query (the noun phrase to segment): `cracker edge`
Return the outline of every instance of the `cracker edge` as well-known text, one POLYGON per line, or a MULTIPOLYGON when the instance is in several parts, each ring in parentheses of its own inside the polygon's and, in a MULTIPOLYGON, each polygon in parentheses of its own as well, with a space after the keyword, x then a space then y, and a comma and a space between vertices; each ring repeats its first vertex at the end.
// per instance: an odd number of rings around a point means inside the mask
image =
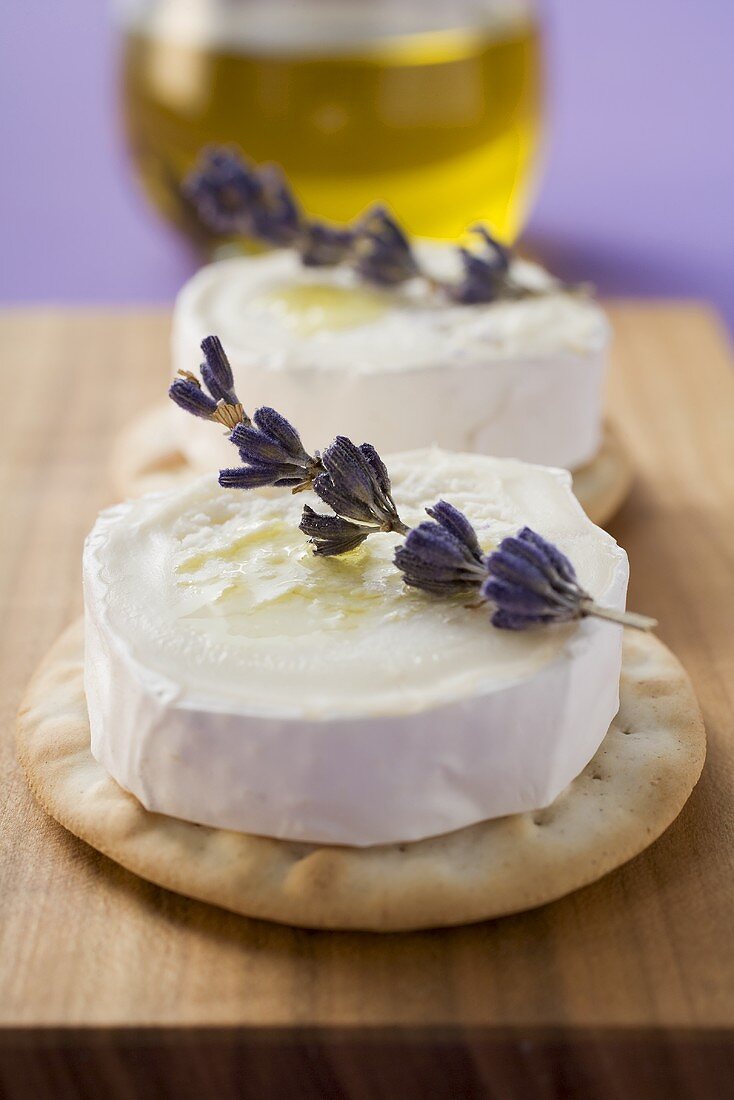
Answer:
MULTIPOLYGON (((18 716, 17 753, 32 792, 48 814, 89 845, 141 877, 165 888, 248 916, 308 928, 383 931, 404 931, 472 923, 538 907, 591 883, 637 855, 661 835, 681 811, 701 773, 705 755, 705 735, 700 710, 687 675, 675 657, 656 638, 640 636, 626 638, 620 715, 658 724, 650 735, 670 742, 655 758, 661 762, 662 775, 650 780, 650 760, 643 757, 640 774, 656 792, 649 818, 620 806, 604 809, 611 827, 596 829, 590 851, 566 832, 568 809, 580 799, 598 811, 600 790, 594 791, 594 770, 602 766, 609 737, 575 782, 548 809, 481 823, 444 836, 409 844, 357 849, 305 845, 208 828, 151 813, 115 783, 90 756, 82 683, 82 623, 74 623, 52 647, 29 684, 18 716), (68 787, 76 776, 68 757, 83 756, 75 769, 91 768, 100 805, 88 812, 89 789, 76 789, 77 800, 70 808, 68 787), (48 693, 67 690, 82 716, 70 714, 67 698, 62 715, 49 713, 48 693), (506 864, 482 866, 476 852, 494 854, 490 841, 510 859, 506 864), (647 680, 633 671, 638 662, 653 669, 647 680), (73 752, 69 750, 68 723, 75 720, 73 752), (71 778, 58 779, 58 770, 70 772, 71 778)), ((614 723, 615 739, 626 736, 614 723)))

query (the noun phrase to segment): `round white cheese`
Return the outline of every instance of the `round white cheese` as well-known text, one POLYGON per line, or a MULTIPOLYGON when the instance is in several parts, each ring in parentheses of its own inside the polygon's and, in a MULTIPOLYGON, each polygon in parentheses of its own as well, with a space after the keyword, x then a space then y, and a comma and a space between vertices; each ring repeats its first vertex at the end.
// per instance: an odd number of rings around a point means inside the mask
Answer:
MULTIPOLYGON (((533 298, 471 306, 452 304, 421 279, 389 291, 366 287, 346 268, 305 269, 293 252, 287 250, 221 261, 201 269, 178 295, 173 320, 173 370, 197 370, 203 336, 218 334, 231 360, 239 396, 250 415, 259 404, 273 406, 296 425, 308 449, 322 449, 337 433, 372 442, 383 452, 434 445, 457 451, 471 451, 573 469, 591 459, 599 449, 609 330, 603 311, 591 300, 558 291, 533 298)), ((233 462, 226 440, 205 422, 181 423, 181 450, 201 473, 233 462)), ((423 265, 438 277, 458 276, 456 250, 433 244, 419 247, 423 265)), ((527 286, 554 286, 552 279, 536 265, 516 260, 514 277, 527 286)))
MULTIPOLYGON (((547 805, 582 770, 600 743, 618 706, 622 628, 594 620, 518 633, 493 629, 488 609, 407 589, 391 560, 399 535, 373 534, 361 548, 340 558, 316 558, 297 526, 304 502, 326 511, 313 493, 223 490, 208 476, 184 490, 151 495, 102 513, 85 546, 86 686, 94 757, 149 809, 208 825, 309 842, 364 845, 413 840, 459 828, 477 821, 547 805)), ((566 472, 434 449, 399 455, 389 460, 396 504, 410 526, 425 518, 424 507, 444 497, 470 516, 486 551, 527 522, 570 554, 582 583, 601 603, 623 609, 628 575, 626 555, 610 536, 589 522, 573 496, 566 472)))

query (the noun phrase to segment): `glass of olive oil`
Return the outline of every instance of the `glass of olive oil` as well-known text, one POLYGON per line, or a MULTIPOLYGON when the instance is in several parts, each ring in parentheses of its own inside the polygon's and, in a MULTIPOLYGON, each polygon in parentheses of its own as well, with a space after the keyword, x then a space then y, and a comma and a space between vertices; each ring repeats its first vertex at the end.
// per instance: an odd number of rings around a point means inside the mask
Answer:
POLYGON ((233 143, 255 162, 275 161, 283 167, 305 209, 312 215, 346 223, 374 201, 386 202, 411 233, 442 238, 458 238, 473 221, 484 220, 507 242, 517 237, 526 216, 539 132, 540 84, 539 34, 531 0, 117 0, 124 32, 122 65, 126 129, 134 162, 146 192, 163 213, 202 245, 211 244, 181 198, 180 183, 204 145, 233 143))

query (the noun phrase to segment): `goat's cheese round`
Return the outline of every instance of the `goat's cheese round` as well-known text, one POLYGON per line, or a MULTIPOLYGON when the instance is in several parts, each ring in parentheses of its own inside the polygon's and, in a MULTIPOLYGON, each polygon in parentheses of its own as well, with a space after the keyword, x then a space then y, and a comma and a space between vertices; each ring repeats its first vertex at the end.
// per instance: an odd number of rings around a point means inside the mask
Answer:
MULTIPOLYGON (((363 285, 345 268, 304 268, 295 254, 286 250, 220 261, 201 269, 182 290, 175 305, 173 328, 173 370, 197 370, 203 336, 218 334, 232 363, 238 394, 250 415, 258 405, 271 405, 297 425, 307 449, 323 449, 337 433, 372 443, 384 452, 434 445, 574 469, 595 457, 600 444, 609 329, 604 313, 592 300, 562 291, 541 267, 515 260, 514 277, 526 286, 550 288, 551 292, 537 297, 482 305, 455 305, 419 278, 399 288, 384 290, 363 285)), ((232 462, 227 442, 206 424, 181 421, 180 447, 195 469, 204 472, 232 462)), ((419 248, 424 266, 439 278, 456 278, 457 251, 437 244, 419 248)))
MULTIPOLYGON (((147 496, 103 512, 86 542, 84 561, 86 628, 85 680, 94 757, 150 810, 209 825, 293 840, 363 846, 420 839, 486 819, 545 806, 581 771, 600 745, 618 705, 622 629, 593 619, 514 634, 491 627, 489 609, 408 589, 391 561, 400 536, 379 533, 342 558, 316 558, 297 526, 304 503, 326 510, 312 492, 222 490, 210 475, 184 489, 147 496)), ((389 458, 395 502, 410 527, 425 518, 424 508, 442 497, 468 514, 486 551, 526 523, 558 544, 574 563, 581 583, 600 603, 623 609, 628 575, 627 557, 612 538, 589 521, 572 494, 568 473, 507 460, 428 449, 389 458)))

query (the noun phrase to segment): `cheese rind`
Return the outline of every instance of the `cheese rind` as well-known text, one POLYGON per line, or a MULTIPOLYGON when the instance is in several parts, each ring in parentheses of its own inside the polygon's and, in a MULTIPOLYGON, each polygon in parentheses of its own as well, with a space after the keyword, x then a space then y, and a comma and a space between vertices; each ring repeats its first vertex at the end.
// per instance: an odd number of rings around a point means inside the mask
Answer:
MULTIPOLYGON (((516 634, 491 628, 488 612, 406 589, 390 561, 397 536, 375 535, 358 551, 336 560, 314 559, 296 525, 301 505, 316 498, 266 490, 247 494, 221 490, 209 477, 180 492, 149 496, 102 513, 85 546, 86 686, 94 756, 151 810, 215 826, 308 842, 365 845, 420 839, 484 819, 548 805, 592 757, 617 709, 622 629, 594 621, 516 634)), ((486 550, 527 521, 571 554, 583 583, 599 601, 623 608, 628 573, 625 553, 582 514, 564 473, 512 462, 432 450, 390 458, 396 500, 406 523, 415 524, 440 495, 468 512, 486 550)))
MULTIPOLYGON (((259 256, 219 261, 200 270, 180 292, 174 309, 173 370, 197 370, 202 337, 217 333, 228 351, 240 397, 250 413, 261 404, 276 408, 296 424, 308 449, 323 448, 336 433, 372 441, 380 450, 407 450, 434 444, 455 451, 472 451, 574 469, 592 458, 599 448, 609 331, 604 314, 594 302, 557 291, 534 298, 475 306, 456 306, 434 294, 421 279, 389 292, 360 286, 348 269, 305 269, 293 253, 285 250, 259 256)), ((181 447, 194 468, 203 472, 233 462, 225 440, 205 422, 181 424, 181 447)), ((454 249, 423 245, 423 264, 438 276, 456 278, 454 249)), ((554 287, 551 278, 536 265, 515 261, 515 278, 529 286, 554 287)))

